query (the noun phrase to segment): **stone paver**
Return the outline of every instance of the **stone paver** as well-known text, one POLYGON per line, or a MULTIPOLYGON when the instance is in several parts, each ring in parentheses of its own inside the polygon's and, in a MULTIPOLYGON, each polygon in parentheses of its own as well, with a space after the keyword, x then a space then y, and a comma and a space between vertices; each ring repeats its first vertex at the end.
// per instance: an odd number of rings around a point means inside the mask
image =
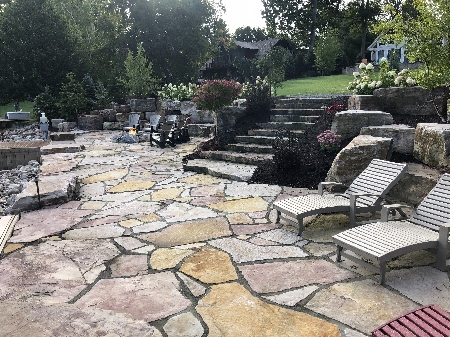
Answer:
POLYGON ((338 327, 323 320, 303 313, 278 307, 264 302, 254 296, 242 286, 236 283, 229 283, 211 286, 211 291, 200 301, 196 308, 197 311, 202 317, 208 326, 209 330, 209 336, 214 337, 222 336, 226 337, 239 336, 245 337, 262 336, 272 337, 275 336, 297 336, 338 337, 340 334, 338 327))
POLYGON ((436 255, 423 251, 411 253, 389 262, 385 286, 379 286, 379 275, 345 259, 339 263, 335 262, 335 248, 331 236, 348 228, 348 216, 339 214, 307 217, 302 238, 296 235, 297 229, 283 222, 275 224, 276 213, 270 206, 274 200, 317 192, 313 190, 239 182, 183 171, 182 157, 192 151, 201 139, 193 139, 188 143, 162 149, 147 144, 120 144, 111 142, 112 135, 118 135, 121 131, 97 131, 77 134, 74 144, 85 147, 84 151, 74 154, 43 155, 42 176, 67 171, 81 181, 80 200, 23 213, 0 258, 0 334, 11 336, 110 336, 197 337, 256 336, 367 337, 373 328, 407 311, 432 302, 450 312, 450 274, 432 268, 436 255))
POLYGON ((74 304, 78 307, 92 307, 124 313, 137 320, 143 320, 149 322, 164 318, 182 311, 190 306, 191 302, 182 295, 179 290, 180 286, 178 281, 172 272, 163 272, 159 273, 129 278, 105 279, 98 281, 91 290, 74 304))

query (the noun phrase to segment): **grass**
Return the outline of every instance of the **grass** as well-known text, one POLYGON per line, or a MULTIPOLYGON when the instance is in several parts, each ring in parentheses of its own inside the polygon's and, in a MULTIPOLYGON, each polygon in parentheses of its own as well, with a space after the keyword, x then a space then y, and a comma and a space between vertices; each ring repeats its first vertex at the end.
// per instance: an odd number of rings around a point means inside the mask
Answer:
POLYGON ((353 75, 333 75, 331 76, 325 76, 305 78, 295 79, 283 82, 283 87, 277 89, 277 96, 300 95, 309 95, 332 94, 352 94, 347 88, 349 82, 353 81, 353 75))
MULTIPOLYGON (((6 112, 14 112, 14 102, 11 102, 11 103, 1 106, 0 107, 0 118, 4 118, 4 117, 6 114, 6 112)), ((19 109, 20 109, 25 112, 30 112, 30 114, 33 110, 34 102, 26 101, 22 101, 24 102, 19 102, 19 109)))

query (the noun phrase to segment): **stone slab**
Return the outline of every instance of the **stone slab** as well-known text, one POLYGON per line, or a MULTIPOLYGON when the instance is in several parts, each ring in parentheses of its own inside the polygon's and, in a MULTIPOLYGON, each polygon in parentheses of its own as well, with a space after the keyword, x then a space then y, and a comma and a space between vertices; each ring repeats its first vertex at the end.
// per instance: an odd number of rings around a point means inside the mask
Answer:
POLYGON ((161 248, 154 251, 153 252, 150 257, 150 262, 151 268, 155 270, 159 270, 170 269, 175 267, 184 259, 190 255, 191 255, 195 252, 192 250, 181 249, 167 248, 161 248))
POLYGON ((419 123, 416 128, 414 140, 414 157, 423 163, 432 167, 445 167, 449 166, 450 144, 450 124, 420 123, 419 123))
POLYGON ((296 288, 314 284, 328 284, 357 277, 355 273, 340 268, 329 262, 322 260, 297 260, 299 261, 277 262, 272 262, 268 263, 239 266, 239 269, 253 290, 259 293, 267 293, 276 292, 288 289, 296 288))
POLYGON ((111 277, 113 278, 120 277, 124 277, 148 274, 147 256, 143 255, 122 255, 113 260, 110 266, 111 272, 111 277))
POLYGON ((211 291, 199 301, 196 310, 202 317, 209 329, 209 337, 252 337, 256 336, 267 337, 281 336, 286 337, 308 337, 312 336, 319 337, 341 337, 338 326, 307 314, 287 309, 281 307, 266 303, 255 297, 247 290, 243 286, 236 283, 228 283, 226 284, 216 285, 211 287, 211 291))
POLYGON ((204 332, 203 326, 195 316, 191 312, 186 312, 173 317, 169 319, 163 328, 166 333, 168 337, 202 337, 204 332))
POLYGON ((388 125, 393 124, 393 117, 388 113, 381 111, 352 110, 347 110, 335 114, 331 128, 331 132, 332 131, 340 135, 344 139, 352 138, 360 134, 361 128, 371 126, 388 125))
POLYGON ((183 311, 191 305, 191 302, 184 297, 180 292, 180 285, 174 274, 170 272, 161 272, 161 273, 139 276, 129 278, 103 279, 96 283, 92 289, 76 302, 74 305, 78 307, 91 307, 123 313, 136 320, 142 320, 149 322, 161 319, 183 311))
POLYGON ((392 124, 393 125, 373 126, 365 127, 361 128, 360 135, 369 135, 374 137, 391 138, 393 139, 393 151, 404 154, 413 154, 414 146, 415 129, 406 125, 402 125, 392 124))

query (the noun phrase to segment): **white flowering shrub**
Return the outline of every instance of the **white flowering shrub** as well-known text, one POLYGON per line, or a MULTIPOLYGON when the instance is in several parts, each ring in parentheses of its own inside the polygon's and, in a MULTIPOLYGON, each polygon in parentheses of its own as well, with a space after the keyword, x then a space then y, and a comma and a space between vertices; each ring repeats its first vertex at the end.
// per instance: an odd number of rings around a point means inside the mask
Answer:
POLYGON ((195 93, 198 87, 198 85, 190 83, 187 85, 182 84, 178 85, 169 84, 165 84, 162 88, 158 93, 159 98, 164 99, 169 99, 181 101, 190 100, 195 96, 195 93))
POLYGON ((416 82, 411 75, 410 70, 406 69, 403 70, 397 74, 394 70, 389 70, 389 63, 386 58, 382 58, 379 64, 380 70, 377 74, 374 70, 374 67, 372 63, 365 64, 361 63, 359 67, 360 71, 353 73, 354 79, 353 81, 349 83, 348 90, 349 90, 358 95, 371 95, 376 88, 384 88, 393 86, 404 87, 412 86, 416 85, 416 82))

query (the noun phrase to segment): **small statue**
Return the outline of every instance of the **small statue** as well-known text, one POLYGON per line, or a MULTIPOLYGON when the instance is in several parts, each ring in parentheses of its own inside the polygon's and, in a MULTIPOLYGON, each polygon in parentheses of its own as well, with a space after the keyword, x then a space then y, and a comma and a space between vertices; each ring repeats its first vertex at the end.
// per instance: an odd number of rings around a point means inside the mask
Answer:
POLYGON ((19 110, 19 103, 17 100, 14 104, 15 113, 16 112, 20 111, 19 110))

